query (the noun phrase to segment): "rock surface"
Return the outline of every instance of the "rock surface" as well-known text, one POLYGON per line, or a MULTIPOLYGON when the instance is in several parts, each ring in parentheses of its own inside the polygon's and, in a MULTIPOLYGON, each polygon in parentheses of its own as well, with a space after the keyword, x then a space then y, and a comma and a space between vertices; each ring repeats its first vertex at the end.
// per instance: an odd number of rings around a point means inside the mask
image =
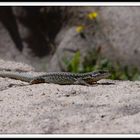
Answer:
MULTIPOLYGON (((108 79, 99 81, 97 85, 93 85, 88 87, 80 85, 62 85, 42 83, 42 84, 29 85, 28 83, 17 80, 6 78, 0 78, 0 133, 9 134, 13 133, 16 134, 37 134, 35 133, 41 134, 45 133, 46 134, 56 133, 57 134, 79 133, 90 134, 123 133, 140 133, 140 81, 113 81, 108 79)), ((15 64, 13 62, 13 67, 15 64)))

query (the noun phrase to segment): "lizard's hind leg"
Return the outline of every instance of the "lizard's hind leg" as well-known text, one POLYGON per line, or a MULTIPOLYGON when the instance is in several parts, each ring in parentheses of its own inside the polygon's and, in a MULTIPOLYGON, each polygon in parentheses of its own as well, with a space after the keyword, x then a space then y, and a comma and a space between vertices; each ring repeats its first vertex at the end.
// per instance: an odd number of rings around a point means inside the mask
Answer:
POLYGON ((30 84, 32 84, 45 83, 45 80, 42 78, 36 78, 32 80, 31 79, 30 84))

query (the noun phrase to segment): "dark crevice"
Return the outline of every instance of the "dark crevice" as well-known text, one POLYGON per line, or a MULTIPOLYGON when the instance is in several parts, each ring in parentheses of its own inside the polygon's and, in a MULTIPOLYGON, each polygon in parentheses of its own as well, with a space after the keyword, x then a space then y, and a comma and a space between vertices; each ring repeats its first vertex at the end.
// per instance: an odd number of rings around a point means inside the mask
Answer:
MULTIPOLYGON (((41 12, 41 8, 43 7, 23 7, 24 12, 25 10, 26 16, 22 17, 22 16, 18 18, 21 23, 30 30, 31 34, 30 35, 26 40, 27 43, 29 48, 31 48, 33 52, 36 56, 42 57, 50 53, 55 46, 54 41, 57 34, 59 32, 63 25, 63 18, 62 11, 57 7, 52 7, 46 12, 41 12)), ((47 9, 46 6, 45 8, 47 9)))
POLYGON ((18 50, 22 51, 23 49, 23 42, 27 43, 27 47, 31 49, 33 55, 41 57, 43 57, 49 54, 54 52, 55 48, 55 41, 54 41, 56 36, 68 19, 67 8, 64 9, 56 6, 52 7, 39 6, 29 7, 14 7, 7 6, 3 7, 0 7, 0 19, 2 23, 4 26, 8 31, 18 50), (29 32, 24 38, 22 41, 18 28, 18 24, 22 24, 29 32), (13 10, 18 9, 17 12, 13 10), (43 11, 41 10, 44 9, 43 11))
POLYGON ((16 21, 16 19, 13 13, 12 8, 13 7, 0 7, 0 19, 2 23, 9 33, 16 46, 19 51, 22 51, 23 47, 22 40, 21 40, 18 28, 16 21))

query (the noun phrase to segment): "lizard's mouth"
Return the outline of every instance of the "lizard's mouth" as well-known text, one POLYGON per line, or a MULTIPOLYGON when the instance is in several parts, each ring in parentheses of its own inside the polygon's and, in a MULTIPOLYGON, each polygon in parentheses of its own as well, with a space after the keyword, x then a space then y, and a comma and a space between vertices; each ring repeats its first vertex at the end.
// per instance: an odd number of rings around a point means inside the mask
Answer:
POLYGON ((112 75, 108 72, 106 72, 100 75, 104 78, 110 77, 108 76, 112 75))
POLYGON ((108 72, 100 74, 99 75, 95 77, 98 79, 99 77, 99 80, 104 78, 108 78, 111 74, 108 72))

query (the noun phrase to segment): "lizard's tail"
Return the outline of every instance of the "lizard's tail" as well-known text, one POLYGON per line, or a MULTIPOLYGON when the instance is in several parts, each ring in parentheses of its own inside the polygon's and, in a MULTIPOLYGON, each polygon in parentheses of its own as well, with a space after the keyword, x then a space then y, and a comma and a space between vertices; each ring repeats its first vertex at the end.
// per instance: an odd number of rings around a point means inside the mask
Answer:
POLYGON ((10 71, 0 71, 0 77, 6 77, 19 80, 27 82, 30 82, 33 78, 34 77, 30 74, 26 72, 22 72, 10 71))

